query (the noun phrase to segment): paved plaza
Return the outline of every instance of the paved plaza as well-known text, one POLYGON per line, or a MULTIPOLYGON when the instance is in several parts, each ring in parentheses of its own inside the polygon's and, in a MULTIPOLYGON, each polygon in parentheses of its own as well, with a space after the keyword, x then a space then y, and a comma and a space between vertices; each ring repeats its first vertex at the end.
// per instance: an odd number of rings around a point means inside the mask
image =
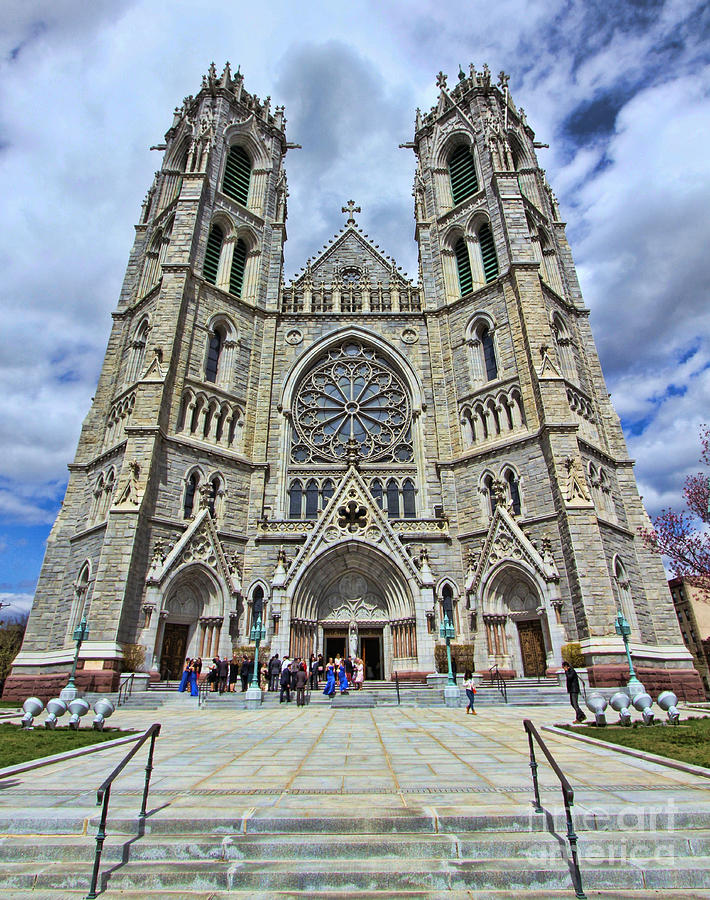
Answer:
MULTIPOLYGON (((416 822, 415 830, 437 830, 459 817, 485 824, 486 819, 524 831, 539 828, 531 804, 532 794, 527 742, 521 721, 528 716, 539 726, 569 720, 569 707, 487 708, 474 717, 454 709, 383 707, 365 710, 286 706, 256 711, 184 708, 175 707, 156 710, 118 709, 110 724, 142 729, 159 720, 163 728, 156 749, 146 832, 164 834, 224 825, 224 832, 268 833, 277 819, 280 831, 294 833, 323 830, 322 820, 348 818, 351 832, 398 831, 398 821, 416 822)), ((587 832, 627 828, 637 833, 684 827, 710 814, 708 779, 543 732, 543 736, 575 790, 575 820, 583 856, 587 832)), ((28 834, 95 833, 95 789, 128 749, 126 745, 0 779, 1 820, 4 844, 26 840, 28 834)), ((108 831, 121 827, 137 813, 143 784, 145 752, 141 751, 113 786, 108 831)), ((554 818, 557 834, 565 836, 559 782, 539 753, 542 804, 554 818)), ((692 867, 691 848, 685 840, 673 846, 678 870, 692 867)), ((710 889, 683 893, 687 897, 710 897, 710 889)), ((125 895, 108 890, 106 897, 125 895)))

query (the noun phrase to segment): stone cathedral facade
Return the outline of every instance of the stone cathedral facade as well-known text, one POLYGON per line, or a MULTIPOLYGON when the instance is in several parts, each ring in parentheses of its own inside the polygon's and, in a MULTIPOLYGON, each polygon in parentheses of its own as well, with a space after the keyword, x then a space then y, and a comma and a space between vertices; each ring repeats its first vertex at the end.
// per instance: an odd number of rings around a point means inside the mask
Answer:
POLYGON ((368 678, 433 671, 443 608, 452 609, 457 642, 472 646, 478 672, 496 665, 511 678, 558 669, 562 645, 579 641, 593 685, 618 684, 626 663, 613 620, 620 607, 633 627, 632 648, 641 679, 650 687, 680 683, 701 695, 701 685, 680 635, 661 562, 635 536, 645 516, 617 415, 609 400, 557 202, 536 159, 534 132, 511 98, 504 73, 495 84, 487 67, 460 74, 453 88, 440 74, 438 103, 415 124, 414 236, 419 248, 419 280, 413 284, 357 225, 355 203, 345 204, 346 224, 289 284, 282 279, 287 204, 285 111, 249 93, 227 64, 220 76, 212 65, 197 95, 186 97, 166 135, 162 164, 143 206, 95 398, 84 423, 63 506, 52 529, 23 647, 6 686, 6 695, 51 694, 64 684, 73 655, 72 631, 85 614, 91 631, 80 652, 79 686, 115 689, 126 645, 141 644, 153 678, 176 678, 185 656, 213 657, 249 646, 253 609, 261 610, 270 651, 290 656, 351 651, 364 657, 368 678))

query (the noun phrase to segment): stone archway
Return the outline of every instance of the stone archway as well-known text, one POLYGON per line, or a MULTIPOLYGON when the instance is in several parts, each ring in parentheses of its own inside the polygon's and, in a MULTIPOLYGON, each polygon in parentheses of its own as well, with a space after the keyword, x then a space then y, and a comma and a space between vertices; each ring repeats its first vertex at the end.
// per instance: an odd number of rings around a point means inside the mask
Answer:
POLYGON ((534 577, 519 565, 511 563, 504 563, 495 569, 488 580, 483 593, 482 615, 484 628, 477 647, 477 657, 482 658, 488 668, 493 665, 498 665, 500 671, 511 675, 533 677, 544 675, 552 661, 554 648, 543 590, 534 577))
POLYGON ((415 607, 407 580, 392 561, 381 551, 363 542, 349 541, 333 547, 310 564, 296 586, 291 605, 289 655, 294 656, 309 656, 311 652, 332 656, 338 653, 352 653, 363 658, 369 680, 388 677, 395 667, 415 668, 417 664, 417 623, 415 607))

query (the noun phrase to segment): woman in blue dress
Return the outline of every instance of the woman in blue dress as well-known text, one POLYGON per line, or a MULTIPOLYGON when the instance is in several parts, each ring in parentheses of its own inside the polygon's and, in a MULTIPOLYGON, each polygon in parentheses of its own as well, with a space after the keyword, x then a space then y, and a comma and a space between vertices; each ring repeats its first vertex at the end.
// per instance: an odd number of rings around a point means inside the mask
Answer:
POLYGON ((323 692, 326 696, 332 697, 335 692, 335 671, 332 657, 328 662, 325 672, 326 676, 326 683, 323 692))
POLYGON ((191 659, 187 658, 185 662, 184 668, 178 690, 180 693, 185 691, 190 680, 190 673, 191 659))
POLYGON ((190 667, 190 692, 191 696, 195 697, 199 696, 198 681, 197 683, 198 670, 196 664, 196 660, 192 660, 190 667))
POLYGON ((349 684, 346 671, 345 664, 344 660, 341 660, 339 670, 339 683, 340 691, 341 695, 348 693, 349 684))

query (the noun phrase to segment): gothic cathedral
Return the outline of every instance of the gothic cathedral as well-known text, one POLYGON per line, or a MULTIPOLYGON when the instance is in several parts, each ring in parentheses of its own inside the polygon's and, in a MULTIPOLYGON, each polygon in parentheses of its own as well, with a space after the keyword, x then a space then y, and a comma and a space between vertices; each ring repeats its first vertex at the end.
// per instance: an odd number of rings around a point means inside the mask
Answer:
POLYGON ((344 204, 345 225, 288 285, 282 277, 287 207, 285 110, 246 92, 241 74, 210 67, 197 96, 186 97, 165 137, 163 164, 145 198, 94 401, 84 422, 63 505, 51 532, 24 643, 4 696, 53 695, 65 684, 74 653, 73 630, 84 615, 91 631, 81 649, 77 685, 96 690, 115 690, 127 645, 143 645, 146 669, 154 680, 176 678, 186 656, 230 655, 249 646, 255 613, 262 616, 269 653, 334 656, 346 647, 364 658, 369 680, 432 673, 444 609, 452 615, 456 643, 466 645, 480 673, 495 665, 510 678, 558 670, 563 644, 579 642, 593 686, 620 684, 626 661, 613 621, 620 608, 631 625, 634 660, 646 688, 682 685, 702 697, 701 685, 680 635, 661 561, 637 539, 637 529, 648 524, 618 418, 610 403, 558 206, 536 157, 534 133, 510 95, 505 74, 494 84, 487 66, 460 73, 453 88, 440 73, 437 106, 416 116, 414 206, 420 278, 413 284, 357 225, 355 203, 344 204))

